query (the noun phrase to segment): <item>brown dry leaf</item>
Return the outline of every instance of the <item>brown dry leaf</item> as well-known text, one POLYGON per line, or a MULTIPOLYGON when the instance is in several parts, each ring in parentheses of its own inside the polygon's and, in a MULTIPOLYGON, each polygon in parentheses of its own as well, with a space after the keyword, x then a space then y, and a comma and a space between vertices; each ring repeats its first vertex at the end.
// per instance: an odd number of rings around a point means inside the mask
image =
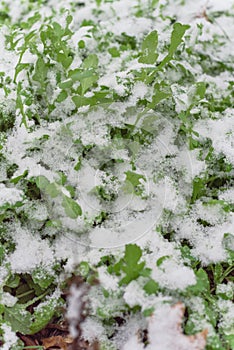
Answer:
POLYGON ((67 345, 72 343, 72 339, 69 337, 63 338, 65 337, 59 336, 51 336, 53 337, 45 338, 42 341, 42 345, 44 346, 45 350, 50 349, 55 347, 60 349, 63 350, 67 350, 67 345))
POLYGON ((176 310, 178 313, 178 318, 177 329, 181 336, 189 340, 189 342, 191 345, 191 349, 196 350, 204 350, 206 345, 206 341, 208 332, 208 330, 206 329, 194 335, 187 335, 183 334, 182 324, 185 311, 185 306, 180 302, 171 307, 173 308, 171 309, 176 309, 176 310))
POLYGON ((208 331, 204 330, 194 335, 187 335, 183 333, 182 325, 185 311, 185 306, 181 303, 177 303, 176 305, 172 306, 165 304, 158 306, 155 312, 149 318, 147 328, 129 338, 128 342, 124 346, 122 350, 136 349, 139 350, 204 350, 206 345, 206 340, 208 331))

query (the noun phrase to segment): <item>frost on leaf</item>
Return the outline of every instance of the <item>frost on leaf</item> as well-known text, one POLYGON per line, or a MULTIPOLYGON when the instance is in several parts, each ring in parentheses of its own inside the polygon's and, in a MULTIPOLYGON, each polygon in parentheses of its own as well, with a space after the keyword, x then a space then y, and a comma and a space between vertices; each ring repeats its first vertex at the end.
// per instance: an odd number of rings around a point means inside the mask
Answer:
POLYGON ((187 335, 183 334, 182 325, 185 308, 182 303, 178 303, 173 306, 167 305, 163 305, 157 309, 153 315, 149 317, 148 321, 147 336, 146 347, 140 339, 139 335, 135 335, 129 339, 122 349, 123 350, 135 349, 136 350, 144 350, 142 349, 152 350, 204 350, 206 345, 207 331, 206 329, 194 335, 187 335))

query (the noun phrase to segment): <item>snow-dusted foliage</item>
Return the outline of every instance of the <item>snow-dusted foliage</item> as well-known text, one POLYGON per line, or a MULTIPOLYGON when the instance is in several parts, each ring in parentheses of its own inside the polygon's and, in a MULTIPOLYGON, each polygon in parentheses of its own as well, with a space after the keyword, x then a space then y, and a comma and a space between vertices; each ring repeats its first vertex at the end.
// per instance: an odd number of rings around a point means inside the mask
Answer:
POLYGON ((174 349, 218 350, 234 349, 233 283, 234 235, 233 196, 234 132, 233 57, 234 1, 150 0, 114 0, 54 1, 6 0, 0 2, 0 258, 0 324, 3 349, 23 349, 23 342, 15 334, 28 335, 37 333, 53 319, 62 319, 62 306, 67 309, 65 314, 70 324, 70 335, 91 343, 96 342, 101 350, 174 349), (82 287, 72 285, 68 299, 64 295, 66 280, 73 275, 82 275, 82 287), (81 317, 84 298, 88 308, 81 317))

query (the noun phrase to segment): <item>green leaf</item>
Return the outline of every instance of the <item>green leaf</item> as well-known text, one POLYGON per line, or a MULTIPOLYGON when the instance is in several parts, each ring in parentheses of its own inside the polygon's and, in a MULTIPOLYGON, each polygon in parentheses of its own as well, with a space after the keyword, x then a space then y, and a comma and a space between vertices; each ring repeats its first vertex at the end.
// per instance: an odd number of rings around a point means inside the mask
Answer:
POLYGON ((35 72, 32 78, 35 81, 39 82, 41 86, 41 88, 45 88, 46 84, 46 80, 48 71, 48 68, 43 58, 39 57, 37 60, 35 67, 35 72))
POLYGON ((7 281, 6 282, 6 286, 11 288, 15 288, 18 287, 18 286, 20 282, 20 277, 17 275, 10 275, 7 281))
POLYGON ((142 53, 139 59, 138 60, 139 63, 150 64, 154 64, 156 61, 158 57, 158 55, 156 52, 157 47, 158 43, 158 35, 157 31, 153 31, 147 35, 142 44, 142 53))
POLYGON ((68 27, 72 22, 73 20, 73 16, 72 15, 68 15, 66 19, 66 23, 68 27))
POLYGON ((50 183, 48 179, 44 176, 38 176, 36 180, 36 184, 38 188, 47 194, 51 197, 54 198, 58 196, 60 192, 56 184, 54 183, 50 183))
POLYGON ((90 77, 82 79, 81 82, 82 91, 82 95, 84 95, 87 90, 95 84, 93 83, 96 83, 99 77, 97 74, 92 74, 90 77))
POLYGON ((189 25, 183 25, 180 23, 175 23, 173 27, 173 31, 171 37, 171 41, 169 49, 169 54, 172 56, 175 52, 182 41, 182 39, 185 33, 190 27, 189 25))
POLYGON ((206 83, 204 82, 198 82, 196 85, 196 95, 197 95, 201 98, 199 99, 203 99, 205 97, 206 87, 206 83))
POLYGON ((144 175, 136 173, 131 171, 129 171, 125 172, 126 175, 125 184, 123 189, 128 193, 133 193, 133 191, 135 195, 141 195, 142 191, 140 187, 137 186, 141 186, 141 182, 140 181, 142 178, 145 182, 146 180, 146 179, 144 175))
POLYGON ((136 279, 140 276, 144 269, 145 263, 146 262, 143 262, 139 263, 140 257, 141 259, 142 253, 141 248, 135 244, 130 244, 125 247, 125 254, 123 259, 122 259, 120 267, 123 272, 125 272, 126 276, 120 280, 119 284, 121 285, 130 283, 131 281, 136 279))
POLYGON ((28 63, 18 63, 16 67, 15 68, 14 82, 16 82, 16 79, 19 73, 23 70, 29 67, 31 65, 28 63))
POLYGON ((85 44, 84 40, 80 40, 78 43, 78 47, 81 49, 84 49, 85 48, 85 44))
POLYGON ((172 256, 166 255, 161 257, 156 261, 156 263, 157 267, 161 266, 163 262, 171 257, 172 256))
POLYGON ((59 194, 60 192, 56 184, 55 183, 51 183, 47 185, 45 189, 45 192, 52 198, 56 198, 59 194))
POLYGON ((28 170, 25 170, 23 174, 11 179, 10 182, 16 184, 22 179, 26 177, 28 174, 28 170))
POLYGON ((115 47, 111 47, 113 48, 109 48, 108 51, 109 52, 111 56, 115 58, 116 57, 120 57, 120 53, 118 49, 115 47))
POLYGON ((90 87, 92 87, 95 82, 97 82, 97 81, 99 77, 92 68, 84 71, 79 69, 77 69, 69 71, 69 77, 71 78, 73 82, 79 81, 81 85, 82 92, 82 96, 90 87))
POLYGON ((154 94, 152 98, 152 102, 147 105, 148 108, 154 109, 158 103, 167 98, 171 96, 171 92, 163 90, 163 86, 160 84, 155 84, 154 89, 154 94))
POLYGON ((82 261, 79 265, 79 272, 82 277, 87 277, 89 273, 90 269, 90 267, 88 263, 83 261, 83 263, 82 261))
POLYGON ((96 54, 91 54, 83 61, 82 66, 84 69, 95 68, 99 67, 98 66, 98 58, 96 54))
POLYGON ((173 27, 173 31, 172 31, 170 44, 169 48, 169 52, 167 56, 163 59, 157 68, 157 70, 159 70, 169 62, 173 57, 173 56, 181 42, 182 42, 182 39, 185 33, 190 27, 189 25, 183 25, 179 23, 175 23, 173 27))
POLYGON ((88 105, 92 106, 96 104, 97 102, 96 98, 94 97, 86 97, 77 95, 72 97, 72 101, 73 101, 77 108, 88 105))
POLYGON ((203 293, 209 293, 210 287, 209 279, 204 269, 200 268, 199 270, 195 272, 196 277, 197 281, 195 285, 187 287, 187 290, 190 291, 196 295, 196 294, 203 293))
POLYGON ((63 36, 64 32, 64 30, 59 23, 55 22, 52 23, 54 33, 60 38, 63 36))
POLYGON ((32 275, 32 279, 35 284, 39 285, 39 287, 43 290, 47 289, 53 282, 55 278, 55 277, 51 275, 44 269, 41 266, 36 268, 32 271, 31 277, 32 275))
POLYGON ((205 184, 203 179, 198 177, 195 177, 193 181, 193 189, 191 201, 192 204, 198 199, 204 195, 205 193, 205 184))
POLYGON ((59 88, 62 89, 66 89, 71 88, 73 84, 73 80, 72 79, 68 79, 58 84, 59 88))
POLYGON ((228 334, 230 335, 226 335, 225 337, 228 342, 230 346, 230 349, 233 350, 234 350, 234 334, 228 334))
POLYGON ((45 190, 45 189, 48 185, 50 183, 48 179, 45 176, 41 175, 36 178, 36 183, 37 187, 41 190, 45 190))
POLYGON ((126 180, 130 182, 134 188, 140 184, 140 179, 142 179, 146 180, 144 176, 141 174, 136 173, 131 171, 128 171, 124 174, 126 174, 126 180))
POLYGON ((65 195, 63 195, 62 207, 63 206, 65 210, 65 212, 70 218, 75 219, 79 216, 82 215, 82 210, 78 203, 76 201, 65 195))
POLYGON ((148 317, 152 316, 152 315, 155 310, 155 308, 153 307, 146 309, 143 311, 143 315, 144 317, 148 317))
POLYGON ((65 69, 68 69, 72 62, 73 61, 73 57, 66 55, 68 54, 62 53, 58 53, 57 56, 57 61, 60 62, 65 69))
POLYGON ((64 101, 68 96, 68 93, 64 90, 60 92, 56 99, 56 102, 60 103, 64 101))
POLYGON ((4 316, 5 321, 6 321, 10 324, 13 331, 15 332, 19 332, 23 334, 29 334, 30 332, 30 328, 32 321, 32 317, 30 313, 31 312, 26 311, 25 306, 24 304, 16 304, 12 307, 5 307, 4 316))
POLYGON ((57 306, 58 302, 57 300, 50 299, 47 303, 43 303, 42 305, 38 304, 40 305, 34 310, 33 317, 33 323, 31 323, 30 328, 30 334, 34 334, 36 333, 45 327, 50 321, 54 314, 56 309, 54 308, 57 306))
POLYGON ((223 240, 222 239, 222 244, 224 248, 225 249, 226 249, 229 254, 231 262, 232 261, 234 261, 234 235, 230 233, 224 233, 223 240))
POLYGON ((159 284, 152 279, 150 279, 145 285, 143 289, 144 289, 146 293, 150 295, 155 294, 156 294, 159 289, 159 284))

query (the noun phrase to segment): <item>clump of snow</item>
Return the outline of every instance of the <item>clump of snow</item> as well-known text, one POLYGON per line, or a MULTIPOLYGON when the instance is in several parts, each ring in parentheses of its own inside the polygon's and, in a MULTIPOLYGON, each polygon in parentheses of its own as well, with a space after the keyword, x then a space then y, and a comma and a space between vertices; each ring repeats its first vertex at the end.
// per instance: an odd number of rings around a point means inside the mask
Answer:
POLYGON ((89 340, 87 341, 92 342, 96 340, 103 341, 101 340, 106 340, 104 336, 105 332, 105 330, 102 324, 93 318, 89 317, 83 321, 81 324, 82 334, 82 338, 85 340, 89 340))
POLYGON ((231 189, 228 189, 220 193, 219 196, 220 199, 225 201, 229 203, 233 203, 234 201, 234 190, 233 188, 229 188, 231 189))
POLYGON ((233 335, 234 316, 234 306, 232 300, 225 300, 219 299, 218 303, 218 307, 222 314, 221 320, 219 325, 224 329, 226 335, 233 335))
POLYGON ((230 163, 234 164, 234 147, 233 142, 234 136, 233 138, 234 123, 233 112, 226 111, 226 116, 217 120, 212 120, 200 121, 196 124, 194 129, 199 133, 200 137, 211 138, 213 146, 218 155, 220 153, 225 155, 227 159, 230 163))
POLYGON ((1 325, 1 329, 3 330, 4 334, 4 343, 2 347, 2 350, 11 350, 13 345, 14 346, 17 343, 18 339, 18 337, 16 336, 15 332, 12 331, 10 326, 4 323, 2 324, 1 325))
POLYGON ((10 264, 11 268, 14 273, 27 273, 32 270, 36 267, 41 266, 49 267, 53 264, 54 260, 54 255, 48 242, 34 235, 18 225, 14 225, 9 229, 14 232, 13 237, 16 244, 16 247, 13 253, 9 255, 8 260, 10 264))
POLYGON ((6 292, 2 294, 1 297, 1 304, 8 306, 6 307, 10 307, 14 306, 17 301, 17 298, 10 294, 11 293, 6 292))
POLYGON ((154 267, 152 274, 152 276, 155 280, 160 282, 160 285, 170 289, 178 289, 183 290, 190 285, 192 285, 196 284, 196 280, 194 272, 192 269, 180 264, 179 264, 174 260, 170 259, 166 259, 159 268, 154 267))
POLYGON ((0 184, 0 206, 3 206, 4 204, 8 204, 12 205, 16 203, 17 202, 22 201, 23 197, 23 193, 22 191, 15 188, 9 188, 4 185, 5 184, 0 184))
POLYGON ((119 287, 118 284, 118 278, 110 275, 107 272, 105 267, 103 266, 102 266, 97 269, 98 273, 98 277, 101 284, 106 290, 111 291, 117 291, 119 287))

